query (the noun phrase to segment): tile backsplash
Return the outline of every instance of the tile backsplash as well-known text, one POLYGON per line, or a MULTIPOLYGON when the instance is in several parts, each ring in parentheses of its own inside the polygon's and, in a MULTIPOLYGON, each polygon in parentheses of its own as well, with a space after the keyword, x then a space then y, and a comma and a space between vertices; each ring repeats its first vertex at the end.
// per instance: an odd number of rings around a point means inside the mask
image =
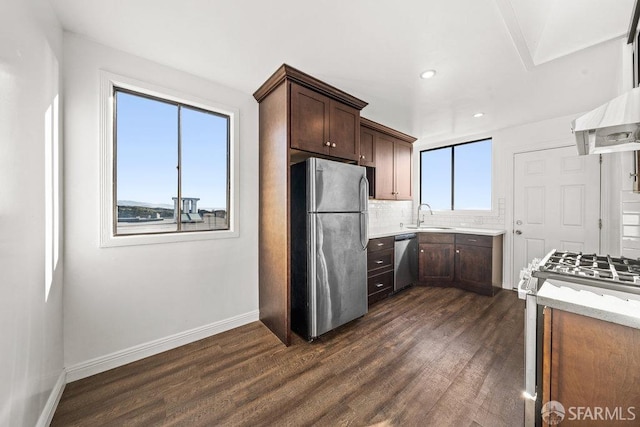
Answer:
POLYGON ((374 234, 400 228, 400 224, 406 225, 416 220, 413 211, 413 201, 395 201, 369 200, 369 230, 371 234, 374 234))
MULTIPOLYGON (((380 233, 389 230, 396 230, 400 228, 400 224, 406 225, 416 223, 417 204, 412 201, 391 201, 369 200, 369 226, 371 234, 380 233)), ((479 215, 465 215, 460 213, 436 212, 431 216, 427 208, 419 213, 424 221, 423 225, 454 227, 500 229, 505 229, 505 198, 499 198, 497 211, 479 215)))

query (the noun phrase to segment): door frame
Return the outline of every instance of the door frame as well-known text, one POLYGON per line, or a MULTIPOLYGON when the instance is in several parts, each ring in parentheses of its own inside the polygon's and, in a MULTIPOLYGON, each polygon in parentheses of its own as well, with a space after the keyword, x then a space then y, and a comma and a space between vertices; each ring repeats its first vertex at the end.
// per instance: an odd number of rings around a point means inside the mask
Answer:
MULTIPOLYGON (((505 210, 505 226, 506 230, 504 242, 504 276, 503 287, 510 288, 516 288, 518 283, 519 278, 517 274, 514 270, 515 266, 514 250, 515 210, 515 155, 575 146, 573 139, 563 138, 543 142, 535 143, 535 149, 532 145, 527 146, 513 147, 507 150, 505 156, 507 159, 507 169, 505 175, 511 178, 506 180, 505 194, 508 194, 511 199, 509 204, 509 208, 505 210)), ((599 233, 600 253, 607 252, 609 249, 607 243, 609 239, 607 228, 603 224, 609 224, 608 209, 602 209, 610 199, 610 195, 607 186, 603 184, 603 176, 609 176, 602 172, 609 169, 609 163, 606 156, 601 156, 599 187, 599 205, 600 217, 602 220, 603 226, 599 233)))

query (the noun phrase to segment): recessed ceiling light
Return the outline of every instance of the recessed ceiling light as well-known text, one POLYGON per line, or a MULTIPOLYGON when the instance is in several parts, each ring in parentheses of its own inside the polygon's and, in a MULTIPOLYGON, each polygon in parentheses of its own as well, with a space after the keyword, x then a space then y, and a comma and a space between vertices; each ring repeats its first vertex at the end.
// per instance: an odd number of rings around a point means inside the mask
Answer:
POLYGON ((474 114, 473 117, 475 118, 479 118, 484 116, 484 113, 482 112, 478 112, 474 114))
POLYGON ((423 79, 429 79, 435 76, 436 75, 436 71, 434 70, 426 70, 420 74, 420 77, 423 79))

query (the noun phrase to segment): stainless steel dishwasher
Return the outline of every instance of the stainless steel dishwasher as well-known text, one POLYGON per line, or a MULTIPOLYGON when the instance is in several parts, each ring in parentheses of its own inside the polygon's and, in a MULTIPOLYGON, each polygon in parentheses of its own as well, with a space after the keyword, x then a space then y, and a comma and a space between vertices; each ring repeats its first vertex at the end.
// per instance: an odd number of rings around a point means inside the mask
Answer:
POLYGON ((418 246, 416 233, 408 233, 395 236, 395 252, 394 256, 395 260, 394 267, 394 292, 398 291, 414 283, 417 279, 418 267, 418 246))

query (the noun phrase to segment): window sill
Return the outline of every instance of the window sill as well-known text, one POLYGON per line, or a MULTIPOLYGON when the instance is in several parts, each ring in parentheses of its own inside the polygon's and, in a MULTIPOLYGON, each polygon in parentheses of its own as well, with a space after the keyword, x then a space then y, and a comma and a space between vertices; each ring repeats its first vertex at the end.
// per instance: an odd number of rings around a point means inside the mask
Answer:
MULTIPOLYGON (((433 216, 498 216, 499 214, 497 210, 437 210, 433 210, 433 216)), ((421 214, 424 214, 425 211, 421 211, 421 214)))
POLYGON ((148 245, 185 242, 225 239, 230 238, 235 238, 239 237, 239 232, 232 230, 221 230, 219 231, 206 231, 175 233, 138 235, 122 235, 116 236, 110 235, 103 235, 101 239, 101 243, 100 247, 104 248, 113 247, 148 245))

